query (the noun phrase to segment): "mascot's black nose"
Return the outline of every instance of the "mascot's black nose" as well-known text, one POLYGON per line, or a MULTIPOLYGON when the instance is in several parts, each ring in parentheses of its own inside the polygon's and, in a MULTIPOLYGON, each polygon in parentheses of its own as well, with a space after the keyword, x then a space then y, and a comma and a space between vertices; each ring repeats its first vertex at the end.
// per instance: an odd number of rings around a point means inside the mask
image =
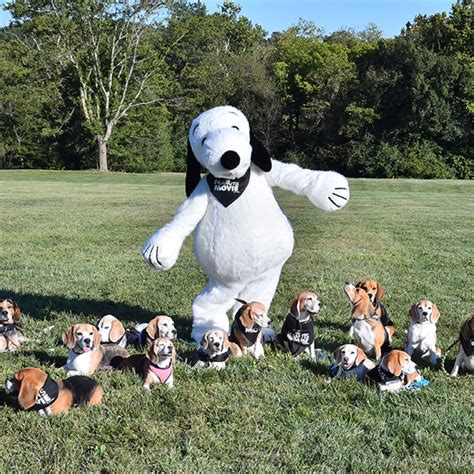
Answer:
POLYGON ((238 166, 240 162, 240 158, 238 154, 234 151, 226 151, 221 157, 221 163, 224 168, 228 170, 230 170, 234 169, 238 166))

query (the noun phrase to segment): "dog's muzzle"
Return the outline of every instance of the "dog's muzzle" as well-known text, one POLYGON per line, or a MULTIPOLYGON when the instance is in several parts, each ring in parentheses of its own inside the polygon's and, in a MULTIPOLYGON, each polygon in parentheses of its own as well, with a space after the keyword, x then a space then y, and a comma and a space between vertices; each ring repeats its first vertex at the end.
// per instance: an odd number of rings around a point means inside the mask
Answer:
POLYGON ((222 155, 220 160, 223 167, 224 168, 228 170, 232 170, 238 167, 240 163, 240 156, 234 151, 229 150, 231 151, 227 151, 222 155))

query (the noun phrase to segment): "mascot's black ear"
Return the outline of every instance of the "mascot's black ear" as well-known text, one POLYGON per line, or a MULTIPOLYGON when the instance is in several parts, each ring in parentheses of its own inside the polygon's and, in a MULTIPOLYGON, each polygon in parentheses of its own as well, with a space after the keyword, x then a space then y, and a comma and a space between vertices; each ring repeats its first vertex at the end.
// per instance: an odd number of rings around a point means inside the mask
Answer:
POLYGON ((262 143, 257 138, 251 130, 250 133, 250 143, 252 150, 251 161, 257 165, 261 170, 265 172, 269 172, 272 168, 272 164, 270 156, 268 152, 262 143))
POLYGON ((189 139, 188 138, 187 147, 187 164, 185 185, 186 189, 186 195, 188 198, 197 186, 201 178, 200 173, 201 164, 197 160, 192 150, 189 139))

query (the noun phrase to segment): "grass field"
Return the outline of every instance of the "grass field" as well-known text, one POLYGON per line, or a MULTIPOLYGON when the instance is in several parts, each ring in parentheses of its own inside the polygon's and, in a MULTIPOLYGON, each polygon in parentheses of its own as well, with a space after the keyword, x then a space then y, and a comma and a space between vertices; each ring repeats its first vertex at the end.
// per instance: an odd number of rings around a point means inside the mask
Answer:
MULTIPOLYGON (((473 376, 450 379, 441 370, 422 368, 431 385, 422 391, 380 398, 373 386, 331 380, 328 363, 293 359, 269 349, 264 360, 238 359, 221 373, 178 364, 175 371, 176 391, 154 386, 152 395, 147 397, 135 375, 105 371, 95 375, 105 388, 103 407, 74 409, 68 415, 46 418, 13 409, 0 392, 2 418, 0 472, 175 472, 267 472, 348 471, 473 472, 473 376)), ((0 171, 0 195, 2 222, 0 229, 0 297, 13 297, 23 308, 25 332, 34 339, 19 352, 0 354, 0 376, 4 378, 23 366, 42 367, 56 377, 65 376, 59 368, 68 354, 58 336, 72 323, 95 321, 110 312, 129 324, 146 321, 161 311, 175 317, 181 339, 189 339, 192 301, 206 281, 193 256, 191 239, 187 240, 176 267, 158 275, 145 264, 139 252, 143 240, 169 220, 184 197, 183 175, 105 175, 89 172, 0 171)), ((393 345, 404 348, 409 306, 420 298, 431 298, 441 309, 437 338, 443 349, 456 338, 461 323, 473 312, 474 192, 473 182, 400 180, 353 180, 351 202, 345 210, 328 215, 316 209, 305 199, 277 189, 276 194, 295 231, 296 245, 292 258, 287 262, 269 315, 278 329, 287 313, 289 303, 299 289, 316 289, 325 306, 316 328, 317 346, 329 351, 348 341, 349 306, 342 292, 343 285, 369 276, 381 280, 386 290, 385 304, 398 327, 393 345)), ((178 353, 185 359, 194 351, 190 345, 178 343, 178 353)), ((446 364, 451 367, 455 356, 452 351, 446 364)))

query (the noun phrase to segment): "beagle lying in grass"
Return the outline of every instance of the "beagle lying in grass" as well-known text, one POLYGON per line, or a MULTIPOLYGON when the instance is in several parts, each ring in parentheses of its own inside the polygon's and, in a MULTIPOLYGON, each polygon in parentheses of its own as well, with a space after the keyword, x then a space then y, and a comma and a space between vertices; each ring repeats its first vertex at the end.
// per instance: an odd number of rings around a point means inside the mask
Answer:
POLYGON ((315 293, 305 291, 298 294, 292 303, 288 314, 282 328, 281 333, 277 335, 276 342, 277 347, 291 354, 296 357, 305 351, 313 360, 315 357, 314 338, 314 317, 320 314, 322 308, 322 304, 315 293))
POLYGON ((90 324, 75 324, 62 334, 62 339, 64 344, 70 351, 66 364, 62 367, 71 375, 89 375, 93 373, 100 367, 104 368, 109 367, 113 358, 119 356, 124 357, 128 357, 128 352, 123 348, 117 345, 101 345, 101 337, 99 332, 96 327, 90 324))
POLYGON ((142 378, 144 382, 143 388, 147 393, 151 393, 151 385, 154 383, 163 383, 170 389, 174 388, 173 366, 176 356, 175 349, 172 341, 166 338, 157 338, 149 347, 146 354, 139 354, 130 356, 126 358, 116 358, 112 363, 114 368, 125 371, 132 370, 142 378))
POLYGON ((334 355, 336 362, 337 371, 334 378, 345 379, 356 378, 360 380, 365 379, 368 371, 372 370, 375 366, 375 364, 367 358, 365 353, 358 346, 351 344, 345 344, 336 349, 334 355))
POLYGON ((21 312, 17 303, 13 299, 6 299, 0 300, 0 352, 13 351, 17 350, 21 345, 21 343, 27 340, 27 339, 19 328, 19 324, 21 319, 21 312))
POLYGON ((409 311, 410 321, 407 337, 407 346, 405 350, 411 357, 415 351, 419 353, 422 358, 429 357, 432 364, 437 365, 441 359, 441 349, 436 345, 437 339, 436 330, 437 332, 437 325, 440 315, 437 305, 428 300, 422 300, 411 306, 409 311))
POLYGON ((463 368, 467 371, 474 372, 474 315, 471 315, 464 323, 461 328, 459 336, 458 348, 459 352, 455 362, 454 366, 450 375, 453 377, 457 376, 460 369, 463 368))
POLYGON ((414 363, 406 352, 399 350, 393 350, 382 358, 378 366, 368 372, 366 376, 376 382, 380 392, 387 391, 394 394, 402 389, 408 388, 413 383, 422 379, 421 373, 417 369, 414 363))
POLYGON ((100 405, 102 401, 103 391, 102 387, 95 381, 89 377, 81 376, 76 376, 61 380, 54 381, 48 374, 41 370, 36 368, 25 368, 15 372, 13 379, 7 379, 5 386, 8 393, 16 398, 19 405, 22 409, 34 411, 42 415, 53 415, 67 412, 71 407, 84 404, 91 405, 100 405))
POLYGON ((248 303, 238 298, 238 302, 242 303, 241 307, 237 312, 233 321, 229 338, 230 342, 236 343, 244 355, 248 353, 252 355, 257 359, 265 355, 262 342, 262 329, 267 328, 270 322, 265 306, 261 303, 256 301, 248 303))
POLYGON ((132 345, 138 348, 148 347, 154 340, 161 337, 169 339, 173 341, 177 339, 177 332, 174 321, 171 317, 164 315, 158 315, 148 323, 141 323, 126 331, 127 345, 132 345))
POLYGON ((192 366, 205 367, 217 370, 221 370, 225 368, 227 360, 231 357, 240 357, 242 352, 238 345, 230 341, 226 332, 220 329, 213 329, 205 333, 201 341, 201 346, 197 352, 192 362, 192 366))
POLYGON ((382 353, 390 351, 390 337, 389 328, 385 328, 382 324, 380 320, 375 314, 374 308, 366 291, 351 284, 345 284, 344 291, 350 302, 352 308, 351 312, 352 326, 349 332, 356 345, 362 348, 368 355, 374 355, 376 359, 380 359, 382 353))
POLYGON ((126 331, 122 323, 113 315, 109 314, 101 318, 96 325, 97 328, 101 337, 101 344, 116 344, 124 348, 128 345, 127 344, 126 331))
POLYGON ((385 307, 381 302, 384 297, 385 293, 383 287, 378 281, 374 280, 363 280, 355 284, 356 288, 360 288, 364 289, 367 293, 369 297, 370 301, 374 308, 374 313, 380 320, 383 326, 389 328, 388 333, 390 337, 390 342, 393 335, 395 327, 393 321, 391 320, 385 307))

